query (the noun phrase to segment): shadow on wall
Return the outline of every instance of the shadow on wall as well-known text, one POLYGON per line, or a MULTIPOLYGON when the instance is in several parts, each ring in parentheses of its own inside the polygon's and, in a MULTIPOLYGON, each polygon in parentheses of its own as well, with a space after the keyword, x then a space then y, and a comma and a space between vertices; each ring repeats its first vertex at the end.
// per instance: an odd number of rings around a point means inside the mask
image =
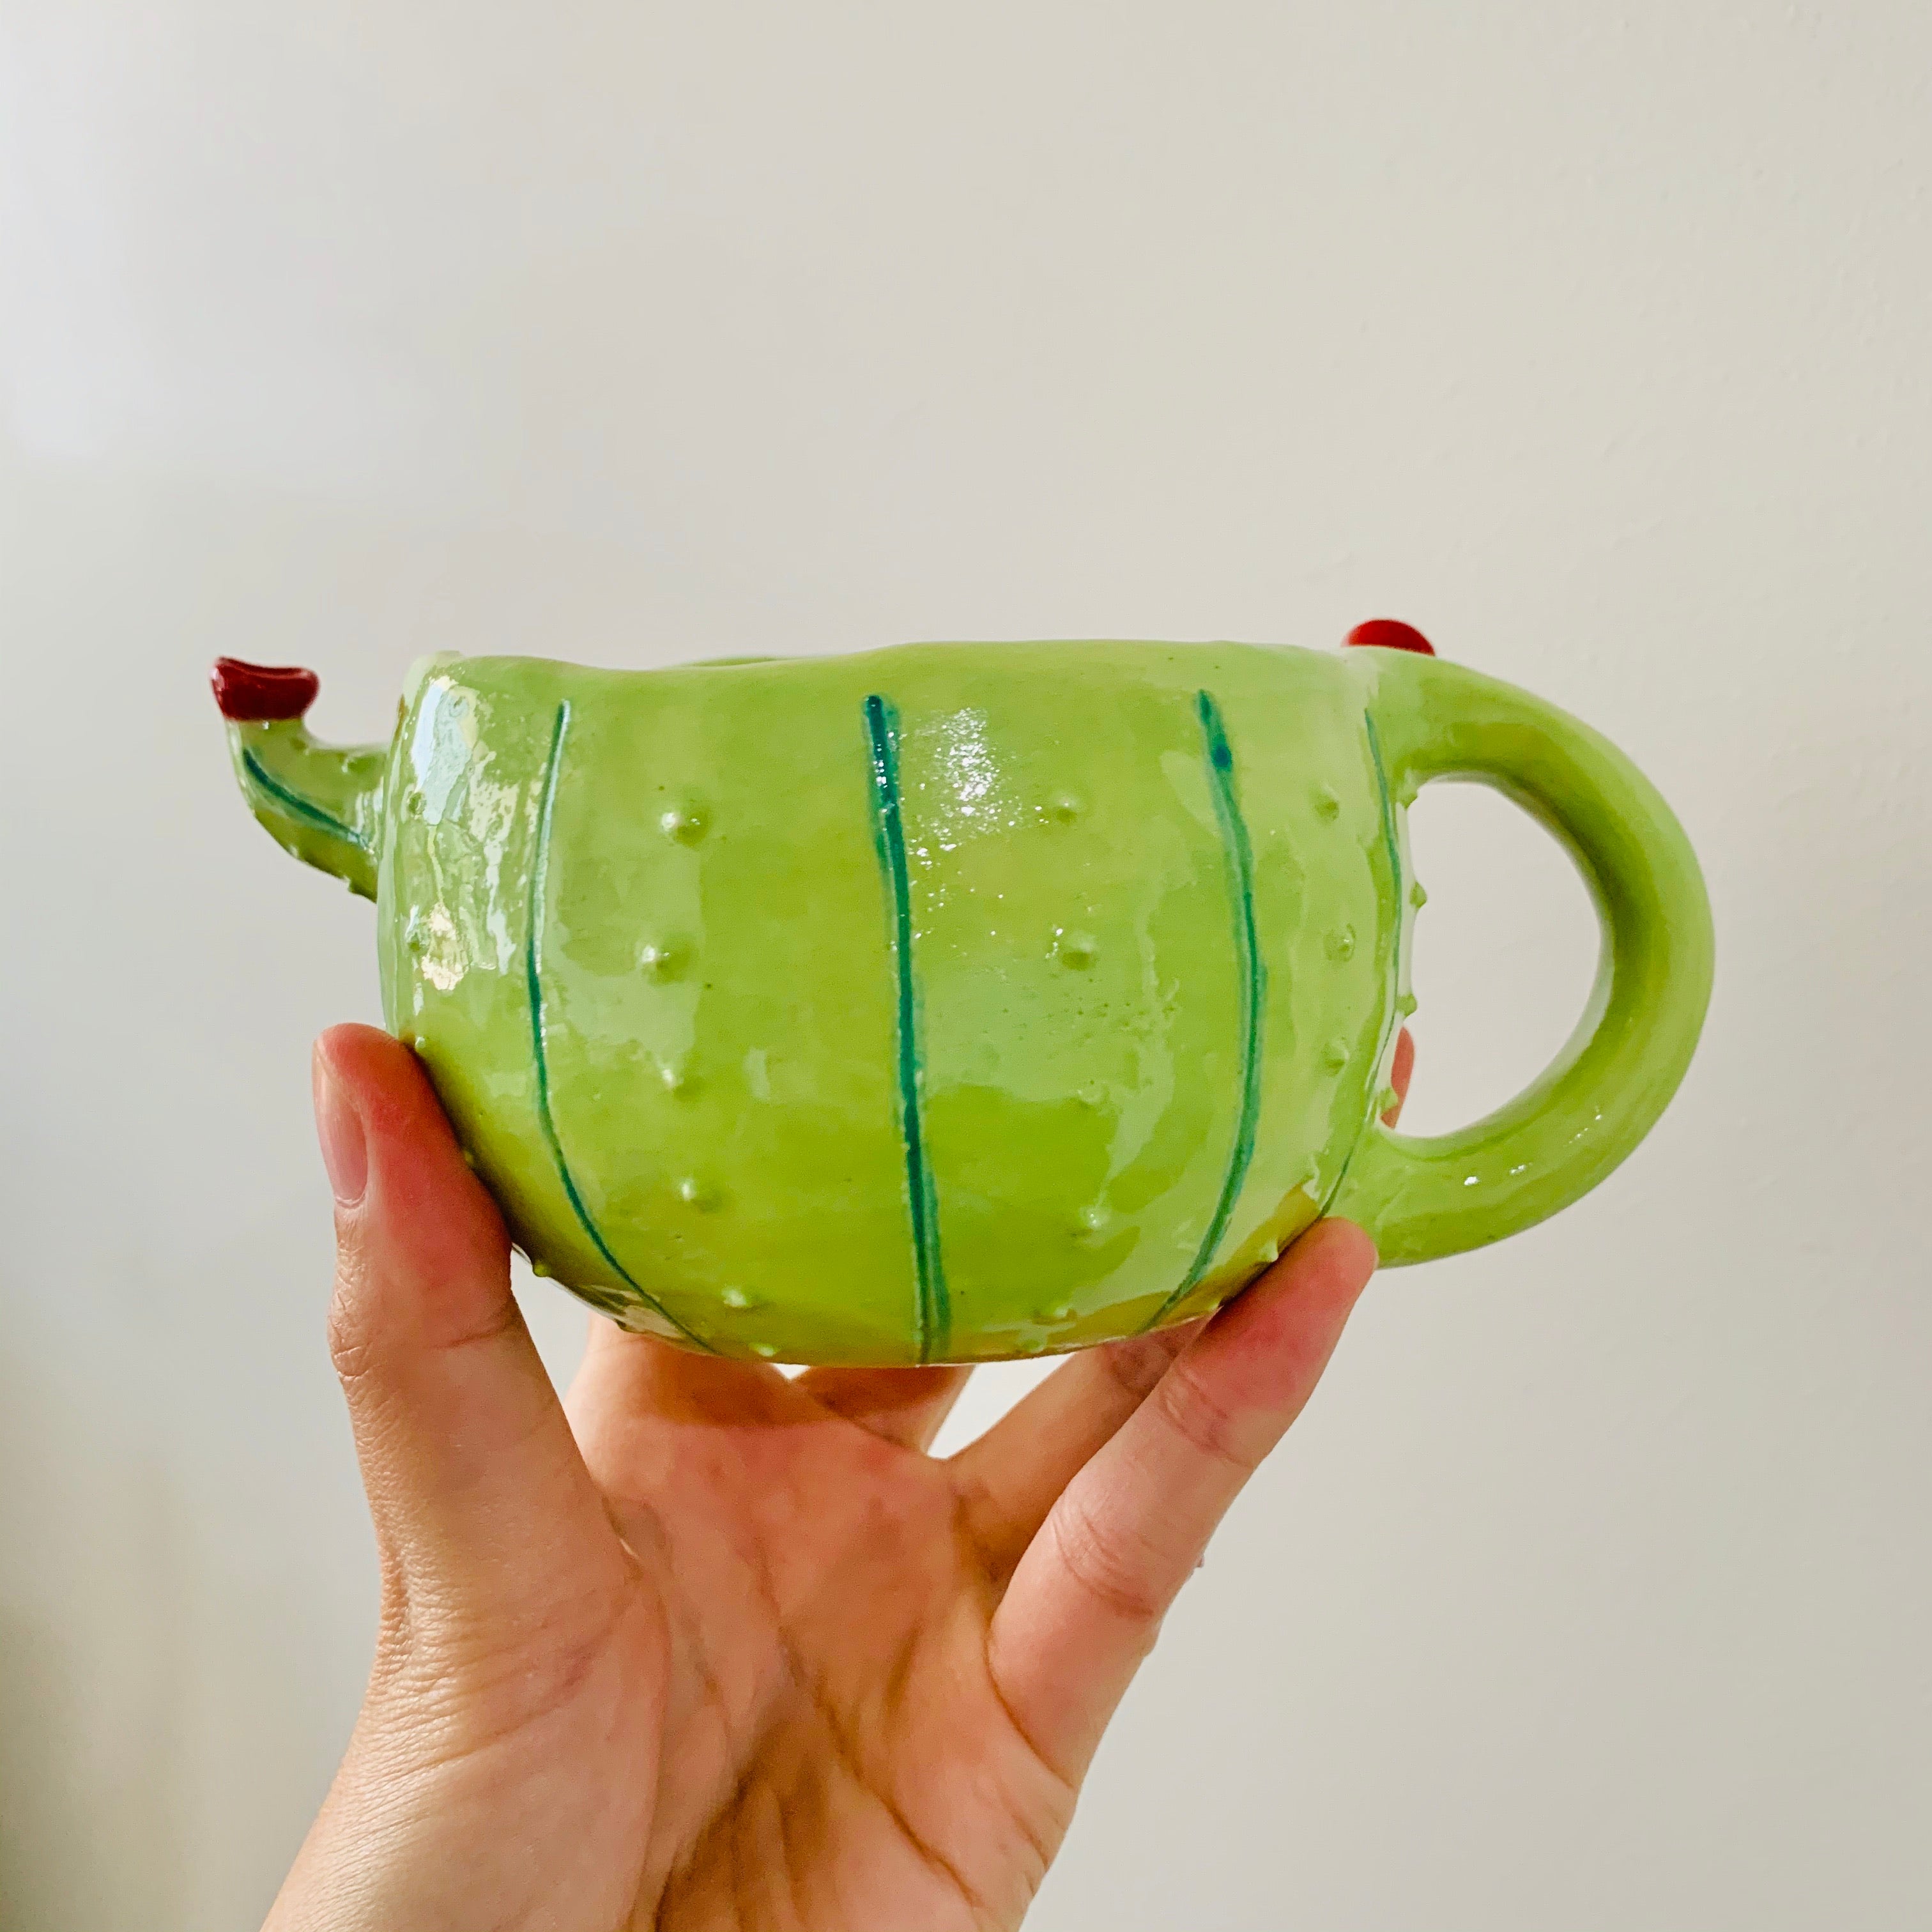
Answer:
POLYGON ((82 1203, 66 1204, 66 1266, 0 1270, 0 1932, 224 1932, 259 1924, 328 1786, 362 1696, 375 1617, 375 1565, 344 1413, 322 1340, 329 1224, 305 1197, 278 1194, 223 1222, 214 1245, 190 1252, 192 1228, 161 1228, 142 1247, 109 1231, 92 1243, 82 1203))
MULTIPOLYGON (((0 1932, 217 1932, 259 1923, 324 1792, 356 1709, 374 1600, 373 1571, 343 1424, 322 1348, 278 1354, 257 1328, 273 1321, 275 1297, 222 1305, 217 1287, 251 1280, 239 1257, 220 1252, 195 1276, 207 1310, 165 1282, 143 1283, 147 1298, 176 1312, 172 1324, 128 1316, 110 1322, 45 1320, 50 1302, 0 1282, 14 1342, 0 1362, 0 1932), (215 1331, 223 1328, 253 1374, 216 1373, 215 1331)), ((270 1254, 300 1249, 291 1232, 272 1222, 245 1231, 270 1254)))
POLYGON ((123 1471, 110 1508, 77 1523, 67 1514, 86 1478, 54 1466, 58 1441, 44 1396, 9 1388, 0 1406, 0 1926, 11 1932, 185 1932, 181 1707, 184 1676, 178 1589, 170 1587, 168 1541, 179 1529, 158 1469, 123 1471), (62 1624, 53 1607, 71 1593, 76 1561, 89 1569, 90 1609, 70 1626, 62 1624))
POLYGON ((89 1765, 81 1732, 82 1660, 55 1633, 9 1614, 0 1617, 0 1923, 10 1932, 67 1932, 67 1928, 152 1928, 157 1932, 184 1927, 179 1865, 180 1838, 164 1738, 154 1736, 120 1739, 115 1766, 89 1765))

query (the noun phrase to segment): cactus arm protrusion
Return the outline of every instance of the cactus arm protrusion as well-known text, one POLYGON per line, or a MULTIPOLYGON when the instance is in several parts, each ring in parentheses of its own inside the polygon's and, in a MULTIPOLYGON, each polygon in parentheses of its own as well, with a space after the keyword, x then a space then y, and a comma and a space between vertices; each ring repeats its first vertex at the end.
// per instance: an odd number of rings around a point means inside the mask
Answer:
POLYGON ((295 668, 263 667, 223 658, 215 664, 212 685, 224 716, 236 779, 255 817, 283 848, 307 863, 344 880, 352 891, 373 900, 376 896, 382 784, 389 750, 384 746, 331 746, 314 740, 302 720, 320 686, 314 673, 295 668))

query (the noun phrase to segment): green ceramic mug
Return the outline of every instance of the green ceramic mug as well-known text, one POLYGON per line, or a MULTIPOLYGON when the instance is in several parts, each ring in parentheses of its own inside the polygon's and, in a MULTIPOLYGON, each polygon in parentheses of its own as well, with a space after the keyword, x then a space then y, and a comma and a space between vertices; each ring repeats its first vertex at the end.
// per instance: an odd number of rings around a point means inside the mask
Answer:
POLYGON ((256 816, 288 850, 376 900, 385 1016, 427 1066, 464 1145, 532 1262, 628 1326, 726 1355, 862 1364, 985 1360, 1075 1348, 1199 1316, 1238 1290, 1323 1212, 1361 1221, 1389 1263, 1424 1260, 1500 1239, 1573 1202, 1627 1156, 1663 1110, 1690 1060, 1709 995, 1712 934, 1697 864, 1670 809, 1621 753, 1552 706, 1470 670, 1418 653, 1110 641, 908 646, 862 655, 611 673, 532 658, 434 657, 412 670, 390 744, 344 751, 316 743, 302 724, 314 677, 226 663, 218 673, 238 778, 256 816), (1501 788, 1566 842, 1594 892, 1606 934, 1596 990, 1572 1041, 1530 1089, 1471 1128, 1417 1138, 1380 1124, 1420 899, 1406 853, 1406 809, 1424 782, 1470 778, 1501 788))

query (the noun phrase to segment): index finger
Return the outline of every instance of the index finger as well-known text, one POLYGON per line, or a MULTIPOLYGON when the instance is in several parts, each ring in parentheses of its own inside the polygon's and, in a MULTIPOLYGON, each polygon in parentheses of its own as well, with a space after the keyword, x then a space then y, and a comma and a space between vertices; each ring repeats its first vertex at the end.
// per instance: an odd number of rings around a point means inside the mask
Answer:
POLYGON ((1256 1286, 1210 1321, 1109 1441, 1069 1484, 1021 1560, 988 1632, 988 1663, 1010 1711, 1034 1749, 1061 1775, 1076 1780, 1220 1519, 1310 1396, 1376 1262, 1369 1238, 1350 1222, 1318 1222, 1256 1286))

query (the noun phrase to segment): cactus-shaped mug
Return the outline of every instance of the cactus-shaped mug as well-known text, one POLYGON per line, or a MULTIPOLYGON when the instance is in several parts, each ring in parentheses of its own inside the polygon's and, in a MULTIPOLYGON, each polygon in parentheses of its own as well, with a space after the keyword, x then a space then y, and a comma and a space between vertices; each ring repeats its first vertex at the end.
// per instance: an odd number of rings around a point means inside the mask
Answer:
POLYGON ((1434 656, 1407 627, 1376 625, 1350 650, 1118 641, 919 645, 818 659, 737 660, 627 673, 524 658, 434 656, 412 669, 388 745, 332 748, 305 730, 314 676, 223 662, 215 676, 238 781, 254 813, 285 848, 375 900, 384 1014, 426 1066, 460 1141, 532 1263, 626 1325, 701 1350, 797 1363, 902 1364, 986 1360, 1070 1349, 1201 1316, 1236 1292, 1324 1212, 1358 1220, 1390 1264, 1420 1261, 1498 1240, 1570 1204, 1628 1155, 1670 1100, 1692 1055, 1712 982, 1710 915, 1695 858, 1665 802, 1613 746, 1549 704, 1434 656), (1382 1124, 1421 894, 1407 859, 1405 814, 1421 784, 1469 778, 1503 790, 1564 841, 1594 896, 1604 932, 1596 988, 1571 1042, 1528 1090, 1465 1130, 1418 1138, 1382 1124))

